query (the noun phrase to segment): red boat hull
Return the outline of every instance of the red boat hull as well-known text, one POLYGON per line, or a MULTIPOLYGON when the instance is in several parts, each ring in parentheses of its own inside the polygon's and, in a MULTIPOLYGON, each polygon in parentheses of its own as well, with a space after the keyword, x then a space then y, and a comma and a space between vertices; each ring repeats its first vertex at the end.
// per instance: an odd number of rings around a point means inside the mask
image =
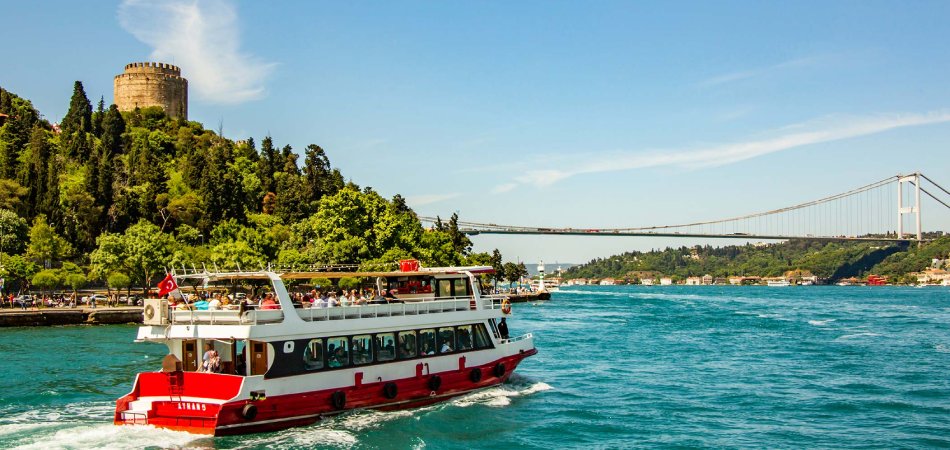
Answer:
MULTIPOLYGON (((234 388, 233 384, 213 382, 187 383, 193 386, 189 391, 187 386, 181 396, 190 397, 218 398, 218 404, 189 401, 155 401, 146 418, 130 420, 122 417, 130 402, 153 391, 168 397, 168 384, 159 383, 144 383, 141 378, 132 393, 118 400, 115 418, 115 424, 146 424, 158 427, 195 433, 219 436, 265 432, 312 424, 324 417, 360 409, 397 410, 424 406, 500 384, 509 378, 521 360, 536 353, 536 348, 514 355, 505 357, 484 365, 382 382, 359 383, 346 387, 270 397, 255 400, 247 399, 221 402, 234 388), (209 388, 216 392, 207 392, 209 388)), ((192 375, 228 378, 230 383, 239 382, 241 377, 225 375, 188 373, 192 375)), ((235 392, 226 399, 235 398, 235 392)))

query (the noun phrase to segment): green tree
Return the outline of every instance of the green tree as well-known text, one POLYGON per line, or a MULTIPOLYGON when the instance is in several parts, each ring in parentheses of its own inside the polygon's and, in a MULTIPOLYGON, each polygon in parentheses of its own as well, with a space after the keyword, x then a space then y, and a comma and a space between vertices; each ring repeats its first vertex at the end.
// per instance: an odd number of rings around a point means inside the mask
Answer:
POLYGON ((37 124, 33 129, 23 163, 20 166, 19 177, 19 184, 29 189, 27 197, 27 215, 32 217, 44 211, 42 206, 46 204, 48 184, 48 171, 50 163, 51 147, 48 131, 37 124))
POLYGON ((7 179, 0 179, 0 209, 5 209, 17 212, 22 212, 24 208, 23 199, 28 195, 29 190, 13 180, 7 179))
POLYGON ((75 81, 74 88, 68 111, 62 121, 61 127, 64 134, 69 135, 75 132, 87 133, 92 131, 92 106, 87 97, 82 84, 80 81, 75 81))
POLYGON ((122 273, 117 272, 113 272, 107 276, 107 285, 110 291, 113 289, 120 291, 123 289, 127 289, 131 287, 131 282, 130 278, 126 275, 122 273))
POLYGON ((122 235, 107 233, 100 236, 97 241, 99 247, 91 253, 90 258, 93 268, 93 272, 100 275, 116 272, 124 273, 129 276, 133 284, 141 287, 146 294, 155 277, 171 264, 176 244, 171 235, 161 232, 157 225, 144 221, 140 221, 126 230, 122 235))
POLYGON ((51 267, 53 262, 58 261, 62 258, 71 254, 72 250, 71 245, 52 228, 46 221, 45 216, 41 215, 35 218, 29 234, 30 240, 27 251, 27 256, 36 261, 43 264, 47 268, 51 267))
POLYGON ((41 290, 50 291, 62 284, 62 281, 59 277, 57 271, 49 269, 47 269, 37 273, 32 277, 31 284, 40 288, 41 290))
POLYGON ((28 232, 29 228, 26 220, 12 211, 5 209, 0 209, 0 253, 17 254, 21 253, 25 250, 28 238, 28 232))
MULTIPOLYGON (((4 266, 3 270, 6 272, 6 276, 12 278, 19 292, 29 290, 29 281, 39 269, 37 265, 22 255, 13 255, 4 259, 4 266)), ((5 290, 12 291, 12 287, 8 286, 5 290)))

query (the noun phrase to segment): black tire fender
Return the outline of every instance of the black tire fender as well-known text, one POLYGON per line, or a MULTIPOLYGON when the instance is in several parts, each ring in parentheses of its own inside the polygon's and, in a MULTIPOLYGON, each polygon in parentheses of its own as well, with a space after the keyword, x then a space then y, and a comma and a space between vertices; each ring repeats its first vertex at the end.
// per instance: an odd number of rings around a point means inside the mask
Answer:
POLYGON ((442 381, 440 376, 436 375, 433 375, 428 381, 428 387, 429 387, 431 391, 438 391, 438 390, 441 386, 442 381))
POLYGON ((335 409, 340 410, 344 409, 346 402, 346 394, 342 391, 335 391, 331 396, 330 401, 331 399, 331 404, 335 409))
POLYGON ((256 405, 251 404, 247 404, 242 408, 241 413, 242 417, 248 420, 253 420, 256 416, 258 409, 256 405))
POLYGON ((506 371, 506 367, 505 367, 504 363, 499 363, 493 368, 493 373, 496 377, 500 378, 505 375, 506 371))
POLYGON ((388 399, 394 399, 398 394, 398 388, 395 382, 387 382, 383 387, 383 395, 388 399))
POLYGON ((477 383, 481 381, 482 377, 482 372, 481 368, 475 368, 470 372, 469 377, 471 382, 473 383, 477 383))

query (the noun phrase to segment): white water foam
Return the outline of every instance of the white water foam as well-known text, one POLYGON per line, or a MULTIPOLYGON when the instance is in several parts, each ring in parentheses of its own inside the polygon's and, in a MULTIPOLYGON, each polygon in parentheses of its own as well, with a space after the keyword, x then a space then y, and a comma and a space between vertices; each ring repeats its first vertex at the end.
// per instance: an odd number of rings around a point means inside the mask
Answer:
POLYGON ((836 321, 836 319, 826 319, 824 320, 808 320, 808 324, 815 326, 823 326, 836 321))
POLYGON ((844 340, 857 338, 862 337, 872 337, 881 336, 881 334, 870 332, 859 332, 861 333, 856 333, 844 335, 837 338, 839 340, 844 340))
POLYGON ((157 428, 149 426, 117 426, 110 423, 62 427, 63 423, 58 425, 61 429, 52 434, 44 433, 31 433, 27 436, 14 443, 14 448, 26 450, 35 449, 70 449, 77 448, 122 449, 152 447, 156 446, 165 448, 185 446, 196 439, 196 435, 188 433, 157 428))
POLYGON ((513 389, 509 386, 501 385, 467 395, 453 401, 452 404, 459 407, 466 407, 478 404, 491 407, 501 407, 508 406, 511 402, 511 398, 526 395, 530 395, 535 393, 553 389, 551 386, 543 382, 537 382, 521 390, 513 389))
POLYGON ((949 346, 945 344, 935 344, 934 347, 935 350, 940 353, 950 353, 950 346, 949 346))

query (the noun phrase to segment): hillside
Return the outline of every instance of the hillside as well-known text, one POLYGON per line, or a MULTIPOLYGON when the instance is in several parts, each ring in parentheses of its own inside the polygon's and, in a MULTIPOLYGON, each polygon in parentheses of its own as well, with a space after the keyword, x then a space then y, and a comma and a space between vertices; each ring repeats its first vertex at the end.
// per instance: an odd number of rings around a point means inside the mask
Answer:
POLYGON ((950 237, 944 236, 922 246, 861 242, 824 242, 809 240, 794 240, 768 245, 749 245, 717 247, 704 246, 669 248, 647 252, 629 252, 593 261, 565 270, 565 278, 635 277, 638 273, 653 272, 678 279, 709 274, 717 277, 738 276, 755 276, 770 277, 781 276, 790 270, 808 271, 820 277, 835 280, 854 276, 863 277, 871 273, 899 279, 909 273, 919 271, 929 266, 933 258, 946 258, 950 253, 950 237))
POLYGON ((79 288, 92 283, 116 288, 149 286, 167 267, 207 263, 220 267, 260 267, 269 263, 285 265, 390 263, 402 258, 417 258, 430 267, 479 261, 502 267, 500 252, 472 255, 470 239, 458 231, 456 216, 430 230, 424 229, 401 195, 386 199, 370 188, 344 181, 344 174, 332 166, 325 150, 316 144, 307 145, 299 155, 290 145, 279 146, 273 137, 235 141, 225 138, 197 122, 167 117, 159 106, 121 113, 114 104, 107 108, 101 99, 94 111, 80 82, 76 82, 67 114, 59 125, 50 124, 28 100, 0 88, 0 276, 7 279, 6 292, 15 292, 33 287, 42 289, 79 288))

